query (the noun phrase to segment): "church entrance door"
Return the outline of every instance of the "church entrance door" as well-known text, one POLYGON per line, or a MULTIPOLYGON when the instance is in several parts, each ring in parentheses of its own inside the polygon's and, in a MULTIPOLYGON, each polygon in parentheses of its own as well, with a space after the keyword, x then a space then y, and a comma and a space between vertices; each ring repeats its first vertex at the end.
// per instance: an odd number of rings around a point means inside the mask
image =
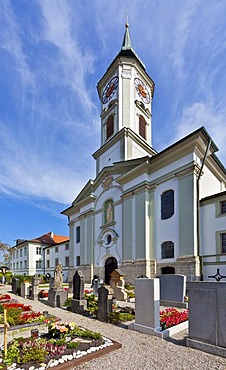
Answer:
POLYGON ((117 260, 113 257, 111 257, 107 259, 105 263, 105 284, 109 285, 110 281, 110 275, 114 270, 118 268, 117 260))

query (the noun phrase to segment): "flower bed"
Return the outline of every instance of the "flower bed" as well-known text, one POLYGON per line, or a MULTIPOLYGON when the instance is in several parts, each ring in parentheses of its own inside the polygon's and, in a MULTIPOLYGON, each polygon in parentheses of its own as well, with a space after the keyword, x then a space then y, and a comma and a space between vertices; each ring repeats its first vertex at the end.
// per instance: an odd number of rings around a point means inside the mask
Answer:
POLYGON ((0 369, 4 369, 4 366, 7 365, 7 369, 22 369, 27 370, 32 367, 33 370, 42 368, 43 369, 59 365, 71 360, 79 359, 87 355, 98 351, 101 353, 95 357, 100 357, 102 350, 112 346, 112 350, 120 347, 120 345, 114 348, 114 344, 110 339, 102 337, 99 333, 90 331, 78 326, 73 322, 46 320, 45 324, 46 324, 48 331, 44 334, 37 338, 19 338, 15 339, 8 344, 8 348, 7 357, 4 362, 0 363, 0 369))
MULTIPOLYGON (((45 316, 43 315, 39 312, 35 312, 33 311, 31 306, 29 305, 25 305, 21 303, 19 303, 15 300, 11 299, 10 295, 6 294, 4 295, 0 295, 0 314, 2 314, 5 308, 7 312, 7 321, 10 326, 14 326, 21 325, 38 322, 42 322, 45 320, 45 316)), ((2 325, 3 321, 3 315, 0 319, 0 322, 2 325)))
POLYGON ((175 308, 167 308, 166 310, 162 311, 160 311, 160 324, 163 330, 172 327, 181 323, 188 320, 188 310, 179 311, 175 308))

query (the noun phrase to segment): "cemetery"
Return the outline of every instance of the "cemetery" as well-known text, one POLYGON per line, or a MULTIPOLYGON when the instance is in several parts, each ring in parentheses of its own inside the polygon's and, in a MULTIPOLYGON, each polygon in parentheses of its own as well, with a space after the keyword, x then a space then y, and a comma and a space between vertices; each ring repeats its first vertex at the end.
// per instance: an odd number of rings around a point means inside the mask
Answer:
POLYGON ((219 280, 207 282, 187 282, 184 275, 166 275, 151 279, 143 276, 135 279, 135 302, 129 302, 122 272, 116 269, 112 274, 110 285, 101 284, 97 276, 93 279, 92 286, 87 289, 82 272, 75 271, 72 288, 64 289, 60 275, 63 270, 57 266, 54 278, 50 279, 48 294, 40 286, 40 278, 34 276, 31 284, 22 282, 18 296, 18 279, 12 279, 11 291, 0 295, 0 333, 2 342, 1 347, 0 369, 14 370, 18 369, 31 370, 43 370, 55 366, 57 370, 67 368, 69 361, 74 366, 104 355, 122 347, 121 343, 106 336, 99 331, 94 331, 77 324, 77 317, 84 317, 106 325, 115 324, 125 331, 143 334, 165 340, 186 329, 185 346, 226 358, 226 336, 224 331, 226 314, 226 283, 219 280), (33 310, 33 302, 44 306, 43 312, 33 310), (65 320, 66 312, 76 317, 75 321, 65 320), (188 293, 188 302, 184 301, 188 293), (53 313, 58 308, 57 315, 53 313))

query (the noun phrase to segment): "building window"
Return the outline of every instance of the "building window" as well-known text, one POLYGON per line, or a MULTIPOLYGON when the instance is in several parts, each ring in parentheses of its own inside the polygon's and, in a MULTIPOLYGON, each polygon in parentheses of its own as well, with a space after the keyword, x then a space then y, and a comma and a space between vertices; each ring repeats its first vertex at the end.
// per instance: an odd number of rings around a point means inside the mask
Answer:
POLYGON ((22 249, 20 249, 20 257, 22 257, 22 249))
POLYGON ((221 214, 222 214, 226 213, 226 201, 222 201, 220 202, 220 206, 221 214))
POLYGON ((41 247, 36 247, 36 255, 41 255, 41 247))
POLYGON ((69 265, 69 256, 66 256, 65 259, 65 266, 68 267, 69 265))
POLYGON ((167 219, 173 216, 174 212, 174 190, 166 190, 161 196, 161 219, 167 219))
POLYGON ((59 259, 57 257, 55 260, 55 266, 59 265, 59 259))
POLYGON ((37 260, 36 263, 36 269, 42 268, 41 267, 41 260, 37 260))
POLYGON ((69 250, 69 243, 66 243, 65 246, 65 250, 69 250))
POLYGON ((107 139, 111 136, 113 135, 114 131, 114 116, 113 114, 109 116, 107 120, 106 129, 106 139, 107 139))
POLYGON ((50 250, 48 248, 47 250, 47 254, 50 254, 50 250))
POLYGON ((76 259, 76 266, 80 266, 80 256, 77 256, 76 259))
POLYGON ((226 233, 222 233, 221 236, 221 243, 222 253, 226 253, 226 233))
POLYGON ((27 247, 24 247, 24 256, 28 255, 27 254, 27 247))
POLYGON ((26 270, 27 266, 27 262, 28 261, 24 260, 24 267, 26 270))
POLYGON ((50 260, 48 260, 46 261, 47 265, 47 268, 50 268, 50 260))
POLYGON ((19 265, 17 261, 16 266, 16 268, 17 270, 19 265))
POLYGON ((20 261, 20 269, 22 269, 22 261, 20 261))
POLYGON ((161 244, 161 258, 163 259, 170 258, 174 258, 174 243, 171 241, 166 241, 161 244))
POLYGON ((13 257, 15 260, 15 252, 13 252, 13 257))
POLYGON ((145 139, 146 141, 146 122, 143 116, 139 116, 139 135, 145 139))
POLYGON ((56 248, 55 246, 55 253, 58 253, 59 251, 58 245, 56 248))
POLYGON ((80 241, 80 226, 76 227, 76 243, 79 243, 80 241))
POLYGON ((16 252, 16 256, 18 259, 18 249, 16 252))
POLYGON ((105 217, 104 221, 105 223, 109 223, 113 222, 114 218, 114 210, 113 199, 112 201, 111 199, 106 201, 104 207, 105 213, 105 217))

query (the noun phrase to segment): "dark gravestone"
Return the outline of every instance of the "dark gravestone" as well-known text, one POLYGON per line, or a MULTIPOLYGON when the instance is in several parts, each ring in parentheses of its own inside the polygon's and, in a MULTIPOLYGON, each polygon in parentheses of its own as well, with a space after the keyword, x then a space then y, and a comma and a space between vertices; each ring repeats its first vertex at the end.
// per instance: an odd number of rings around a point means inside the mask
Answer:
POLYGON ((113 296, 112 297, 113 291, 113 289, 109 286, 101 286, 98 290, 98 305, 97 318, 99 321, 108 322, 108 314, 113 311, 112 310, 113 296))
POLYGON ((80 300, 84 299, 84 276, 82 272, 80 271, 76 271, 73 278, 73 299, 80 300))
POLYGON ((76 271, 73 278, 73 297, 71 305, 71 308, 72 312, 83 314, 85 310, 87 307, 87 302, 84 298, 84 276, 82 272, 80 271, 76 271))
POLYGON ((13 278, 12 281, 12 293, 14 294, 18 294, 19 284, 19 279, 15 278, 13 278))

